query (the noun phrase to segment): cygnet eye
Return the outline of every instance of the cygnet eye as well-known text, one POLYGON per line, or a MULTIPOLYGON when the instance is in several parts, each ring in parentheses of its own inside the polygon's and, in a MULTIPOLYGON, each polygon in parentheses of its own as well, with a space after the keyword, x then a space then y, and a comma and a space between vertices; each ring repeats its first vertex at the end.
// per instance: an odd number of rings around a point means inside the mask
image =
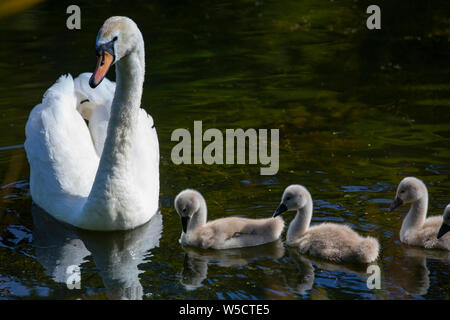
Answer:
POLYGON ((287 199, 285 200, 289 200, 288 201, 292 198, 289 196, 285 198, 287 199))
POLYGON ((402 195, 405 191, 406 190, 401 190, 400 192, 402 195))
POLYGON ((184 212, 182 213, 186 213, 187 209, 186 207, 185 208, 184 207, 182 211, 184 212))
POLYGON ((116 36, 111 40, 113 41, 117 41, 118 39, 118 37, 116 36))

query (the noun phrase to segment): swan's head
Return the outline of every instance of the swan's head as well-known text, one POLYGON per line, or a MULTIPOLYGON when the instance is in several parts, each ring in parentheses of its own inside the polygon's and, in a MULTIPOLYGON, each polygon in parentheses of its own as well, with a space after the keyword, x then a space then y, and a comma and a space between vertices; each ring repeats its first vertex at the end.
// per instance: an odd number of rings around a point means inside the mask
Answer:
POLYGON ((176 196, 174 204, 175 208, 181 219, 183 232, 186 233, 189 223, 193 215, 197 213, 200 209, 202 205, 205 201, 202 195, 198 192, 194 190, 190 189, 186 189, 181 192, 176 196))
POLYGON ((427 189, 424 183, 420 180, 414 177, 407 177, 402 180, 398 186, 395 200, 392 203, 388 211, 392 211, 396 208, 403 204, 415 202, 427 195, 427 189))
POLYGON ((311 196, 308 190, 304 186, 300 185, 294 185, 287 186, 283 194, 282 199, 280 204, 273 215, 275 217, 287 211, 292 211, 296 210, 301 209, 307 205, 310 200, 311 202, 311 196))
POLYGON ((118 61, 132 52, 142 45, 143 43, 142 35, 134 21, 126 17, 114 16, 107 19, 99 31, 96 40, 96 53, 98 60, 95 71, 90 79, 89 83, 92 88, 95 88, 103 79, 106 75, 111 65, 118 61))
POLYGON ((450 204, 448 204, 445 209, 444 212, 443 219, 443 223, 441 227, 438 232, 437 237, 439 239, 445 235, 446 233, 450 231, 450 204))

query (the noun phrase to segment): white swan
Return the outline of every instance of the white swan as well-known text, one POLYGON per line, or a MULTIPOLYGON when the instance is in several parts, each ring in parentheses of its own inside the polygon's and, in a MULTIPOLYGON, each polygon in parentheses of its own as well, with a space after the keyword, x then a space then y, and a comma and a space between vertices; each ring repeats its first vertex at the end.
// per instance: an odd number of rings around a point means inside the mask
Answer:
POLYGON ((152 119, 140 106, 145 69, 144 42, 138 27, 131 19, 124 17, 111 17, 105 21, 96 38, 96 52, 99 57, 96 70, 88 82, 89 74, 83 74, 74 80, 70 75, 61 77, 45 94, 42 102, 31 111, 26 127, 25 148, 30 165, 30 190, 34 202, 57 219, 80 228, 95 230, 121 230, 132 229, 147 222, 158 210, 159 183, 159 149, 157 135, 152 119), (116 85, 104 78, 111 64, 116 64, 116 85), (89 128, 82 118, 89 120, 89 128))
POLYGON ((274 219, 270 218, 266 219, 252 219, 236 217, 230 217, 218 219, 207 223, 207 210, 206 201, 200 193, 194 190, 186 189, 179 193, 175 199, 175 208, 181 218, 182 226, 183 231, 180 240, 181 245, 189 245, 202 248, 227 249, 255 246, 274 241, 278 239, 284 227, 284 221, 280 218, 274 219))
POLYGON ((274 214, 274 218, 286 211, 297 211, 296 216, 289 226, 287 236, 287 245, 297 247, 301 253, 307 254, 335 262, 347 262, 368 263, 377 259, 379 251, 379 245, 377 240, 371 237, 362 237, 348 226, 331 223, 324 223, 310 227, 313 209, 313 203, 311 195, 305 187, 300 185, 290 185, 284 191, 281 202, 274 214))
POLYGON ((401 205, 411 203, 411 206, 408 213, 404 219, 402 225, 400 232, 400 240, 405 244, 423 247, 428 249, 433 248, 437 249, 450 250, 450 235, 442 235, 439 239, 437 238, 440 228, 443 223, 443 216, 435 216, 426 218, 428 206, 428 192, 424 183, 420 180, 414 177, 405 177, 400 183, 397 189, 396 196, 388 211, 392 211, 401 205))

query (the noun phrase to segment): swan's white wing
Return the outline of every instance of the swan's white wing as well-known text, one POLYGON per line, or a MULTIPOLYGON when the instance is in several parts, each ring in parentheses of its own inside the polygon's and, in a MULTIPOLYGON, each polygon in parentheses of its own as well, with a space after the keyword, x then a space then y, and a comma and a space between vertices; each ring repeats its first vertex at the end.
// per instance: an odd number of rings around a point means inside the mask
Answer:
MULTIPOLYGON (((88 87, 89 74, 82 74, 74 82, 71 76, 63 76, 47 91, 41 104, 36 106, 30 114, 26 127, 26 136, 25 147, 30 165, 30 184, 31 194, 35 203, 59 220, 77 226, 92 228, 94 220, 90 214, 84 216, 86 199, 91 192, 99 164, 99 156, 102 152, 110 116, 111 104, 114 94, 115 84, 105 79, 94 91, 88 87), (89 121, 90 130, 83 119, 83 115, 89 121)), ((159 193, 159 151, 158 140, 152 117, 147 114, 144 109, 139 109, 138 123, 131 135, 130 140, 132 145, 130 157, 131 161, 125 178, 129 181, 127 193, 137 200, 140 212, 135 212, 130 225, 135 226, 142 224, 157 212, 159 193)), ((106 228, 103 224, 100 228, 106 228)))
POLYGON ((43 101, 32 110, 26 125, 26 135, 25 148, 30 165, 30 184, 31 194, 35 202, 49 213, 57 218, 66 222, 73 223, 72 219, 79 213, 91 189, 99 163, 99 159, 94 147, 89 130, 80 113, 76 110, 77 102, 72 76, 61 76, 53 86, 48 89, 44 96, 43 101))
POLYGON ((144 206, 148 212, 149 216, 152 216, 158 210, 159 188, 159 146, 157 134, 152 117, 143 109, 139 109, 139 121, 137 129, 134 133, 132 153, 133 151, 132 161, 134 162, 131 167, 133 171, 134 181, 134 185, 135 187, 133 192, 140 193, 140 199, 145 202, 144 206))
POLYGON ((77 109, 82 114, 83 118, 89 121, 89 127, 96 151, 99 156, 102 154, 103 148, 107 133, 108 124, 110 116, 111 106, 115 91, 116 86, 114 82, 104 78, 101 84, 94 89, 89 86, 89 80, 92 74, 93 73, 83 73, 74 79, 74 85, 77 98, 77 109))

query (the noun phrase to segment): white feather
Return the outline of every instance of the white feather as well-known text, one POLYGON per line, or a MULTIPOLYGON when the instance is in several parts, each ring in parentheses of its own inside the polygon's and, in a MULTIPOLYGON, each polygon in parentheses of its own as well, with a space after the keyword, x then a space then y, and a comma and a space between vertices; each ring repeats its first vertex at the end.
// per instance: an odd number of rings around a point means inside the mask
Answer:
MULTIPOLYGON (((80 228, 95 230, 121 230, 132 229, 148 221, 158 211, 159 183, 159 148, 156 130, 153 126, 153 119, 140 107, 145 68, 142 37, 136 25, 128 18, 110 18, 105 23, 101 31, 106 27, 119 30, 124 36, 132 34, 136 43, 130 43, 130 39, 126 39, 125 44, 134 48, 129 54, 116 63, 116 74, 122 79, 121 84, 117 86, 105 78, 96 89, 90 88, 88 82, 91 74, 83 73, 74 80, 70 75, 62 76, 45 93, 42 102, 31 111, 26 127, 26 135, 25 148, 30 165, 30 188, 33 201, 55 218, 80 228), (89 121, 89 127, 83 118, 89 121)), ((117 43, 118 51, 122 50, 117 43)))

